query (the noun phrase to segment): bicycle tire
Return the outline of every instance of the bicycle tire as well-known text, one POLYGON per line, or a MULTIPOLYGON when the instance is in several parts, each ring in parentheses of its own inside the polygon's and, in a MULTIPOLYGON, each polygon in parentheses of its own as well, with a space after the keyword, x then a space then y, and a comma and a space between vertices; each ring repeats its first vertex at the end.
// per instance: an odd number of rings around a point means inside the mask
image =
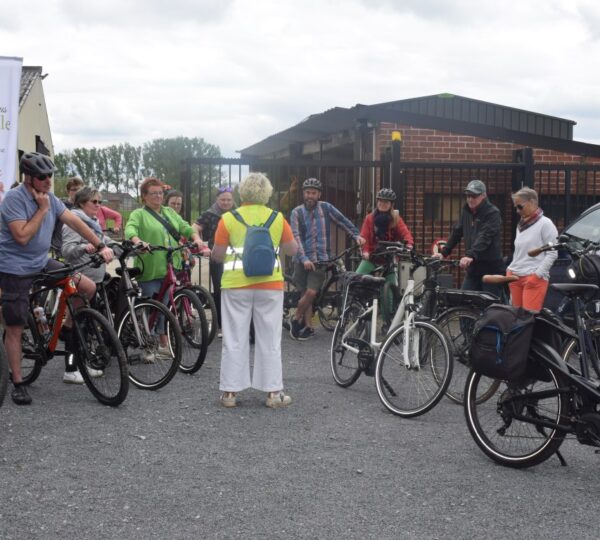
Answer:
MULTIPOLYGON (((455 403, 462 404, 464 400, 464 391, 466 380, 471 368, 469 350, 474 324, 481 316, 481 312, 475 308, 467 307, 455 307, 442 312, 434 321, 444 333, 448 341, 449 349, 453 359, 453 370, 452 377, 446 392, 447 397, 455 403)), ((490 387, 487 391, 482 393, 478 399, 483 400, 489 399, 494 393, 499 382, 490 378, 490 387)))
POLYGON ((177 318, 182 337, 182 345, 181 360, 179 366, 179 370, 185 373, 192 374, 196 372, 202 367, 207 353, 209 332, 203 304, 197 295, 191 290, 186 289, 182 289, 175 292, 173 304, 171 307, 177 318))
POLYGON ((207 345, 210 345, 216 336, 218 329, 218 315, 215 302, 213 296, 205 287, 198 285, 185 288, 195 293, 202 303, 204 309, 208 330, 208 338, 207 345))
POLYGON ((368 345, 369 326, 367 321, 363 320, 357 320, 365 309, 359 302, 353 301, 346 309, 343 316, 337 323, 333 333, 330 357, 330 362, 333 378, 335 382, 338 386, 346 388, 354 384, 360 376, 362 370, 358 355, 344 346, 343 340, 350 338, 364 341, 368 345), (350 331, 351 335, 345 336, 346 331, 356 322, 356 327, 350 331))
POLYGON ((341 298, 341 293, 337 289, 337 280, 333 279, 328 283, 326 288, 321 294, 315 307, 318 315, 319 320, 324 329, 328 331, 333 332, 339 319, 339 315, 341 298))
MULTIPOLYGON (((561 353, 561 357, 565 362, 568 365, 575 369, 577 373, 581 373, 581 369, 579 357, 579 343, 577 339, 572 338, 566 342, 561 353)), ((600 378, 600 366, 598 356, 600 353, 600 326, 594 326, 589 330, 593 345, 593 350, 589 352, 588 356, 591 366, 598 377, 600 378)))
POLYGON ((384 406, 395 415, 407 418, 418 416, 427 412, 439 402, 446 391, 452 376, 453 365, 447 341, 441 329, 431 322, 413 320, 400 326, 389 335, 382 347, 377 359, 375 378, 378 395, 384 406), (410 367, 406 367, 404 358, 405 332, 405 324, 409 324, 407 350, 410 367))
POLYGON ((127 310, 123 315, 117 325, 117 333, 128 359, 129 379, 136 387, 149 390, 156 390, 168 384, 177 372, 181 356, 182 339, 176 317, 163 303, 151 299, 143 298, 136 301, 133 310, 142 336, 143 342, 139 344, 131 318, 131 311, 127 310), (169 354, 164 360, 157 357, 159 342, 159 329, 161 317, 164 317, 164 331, 167 337, 167 347, 169 354))
POLYGON ((3 341, 0 341, 0 408, 3 403, 8 389, 9 373, 8 360, 6 352, 3 341))
POLYGON ((29 385, 36 381, 40 374, 43 366, 47 363, 47 358, 45 348, 45 339, 43 345, 41 344, 42 337, 40 336, 33 316, 29 313, 27 324, 23 330, 21 341, 22 345, 22 358, 21 362, 22 384, 29 385))
POLYGON ((386 282, 383 287, 381 295, 381 314, 384 321, 388 326, 390 324, 395 314, 402 297, 398 286, 390 282, 386 282))
POLYGON ((86 385, 97 400, 102 403, 113 407, 121 404, 127 397, 129 386, 127 359, 116 332, 105 317, 92 308, 82 307, 74 313, 73 328, 74 336, 77 336, 78 348, 76 356, 77 365, 86 385), (102 375, 92 376, 92 370, 102 375))
POLYGON ((544 366, 539 368, 549 373, 549 382, 531 379, 521 386, 508 384, 504 381, 500 381, 493 398, 481 402, 478 398, 479 386, 482 381, 486 388, 490 385, 484 376, 471 371, 466 381, 464 409, 466 421, 470 432, 477 445, 488 457, 499 464, 515 468, 524 468, 536 465, 546 460, 558 450, 565 437, 563 433, 555 429, 545 428, 514 418, 513 414, 516 406, 521 414, 535 418, 541 417, 558 424, 560 417, 567 417, 569 413, 568 404, 569 396, 559 391, 561 379, 557 372, 544 366), (536 396, 526 397, 533 391, 537 392, 549 390, 549 395, 542 399, 536 396), (525 396, 520 406, 506 401, 517 395, 525 396))

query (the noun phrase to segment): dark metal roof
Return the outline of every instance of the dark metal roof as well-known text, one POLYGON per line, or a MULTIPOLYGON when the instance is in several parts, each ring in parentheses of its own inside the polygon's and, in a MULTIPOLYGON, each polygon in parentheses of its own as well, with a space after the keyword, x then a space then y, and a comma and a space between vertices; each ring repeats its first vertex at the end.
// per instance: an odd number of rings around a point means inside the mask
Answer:
POLYGON ((390 122, 475 136, 541 148, 545 148, 570 153, 600 157, 600 146, 572 141, 574 121, 522 110, 449 94, 440 94, 372 105, 357 105, 351 108, 337 107, 319 114, 312 115, 293 127, 286 129, 240 151, 245 156, 266 156, 287 148, 290 144, 309 142, 345 130, 353 129, 360 121, 390 122))
POLYGON ((22 68, 20 84, 19 105, 19 110, 21 109, 29 94, 31 90, 36 79, 42 78, 42 66, 23 66, 22 68))

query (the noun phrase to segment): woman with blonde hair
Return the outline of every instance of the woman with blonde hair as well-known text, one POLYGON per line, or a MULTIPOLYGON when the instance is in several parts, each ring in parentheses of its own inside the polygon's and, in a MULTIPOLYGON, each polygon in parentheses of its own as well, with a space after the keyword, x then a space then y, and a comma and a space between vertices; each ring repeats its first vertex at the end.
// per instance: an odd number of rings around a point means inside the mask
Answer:
POLYGON ((513 259, 507 270, 507 276, 517 276, 519 280, 509 283, 512 306, 521 307, 533 311, 540 311, 543 306, 545 297, 549 284, 550 269, 559 254, 554 250, 547 251, 535 257, 529 257, 528 252, 532 249, 557 240, 558 232, 552 221, 544 215, 538 204, 538 196, 535 190, 525 187, 512 195, 513 204, 521 219, 517 227, 513 259))
POLYGON ((221 402, 224 407, 235 407, 237 403, 237 393, 250 387, 267 392, 266 406, 273 408, 285 407, 291 403, 291 398, 283 392, 281 349, 283 306, 283 277, 278 256, 271 273, 251 276, 250 268, 245 268, 241 255, 243 251, 248 227, 269 224, 269 232, 273 247, 287 255, 294 255, 298 248, 289 224, 280 213, 271 210, 267 205, 273 191, 271 183, 265 175, 260 173, 251 173, 240 184, 239 192, 242 203, 240 208, 223 214, 216 230, 212 255, 212 260, 225 263, 221 284, 221 305, 223 341, 220 378, 221 402), (255 328, 255 348, 253 374, 250 374, 249 357, 249 337, 251 320, 255 328))

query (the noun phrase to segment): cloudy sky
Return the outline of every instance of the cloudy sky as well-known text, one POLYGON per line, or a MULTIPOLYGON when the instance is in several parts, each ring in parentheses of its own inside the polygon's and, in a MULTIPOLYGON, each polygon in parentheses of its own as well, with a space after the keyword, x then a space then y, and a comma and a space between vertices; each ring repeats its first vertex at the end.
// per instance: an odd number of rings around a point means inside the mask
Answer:
POLYGON ((224 156, 235 157, 236 151, 331 107, 370 104, 445 92, 575 120, 574 139, 600 144, 600 2, 591 0, 311 0, 66 0, 4 0, 0 28, 0 55, 23 57, 24 65, 40 65, 49 76, 43 82, 56 152, 80 146, 103 146, 124 142, 138 144, 160 137, 200 137, 220 147, 224 156))

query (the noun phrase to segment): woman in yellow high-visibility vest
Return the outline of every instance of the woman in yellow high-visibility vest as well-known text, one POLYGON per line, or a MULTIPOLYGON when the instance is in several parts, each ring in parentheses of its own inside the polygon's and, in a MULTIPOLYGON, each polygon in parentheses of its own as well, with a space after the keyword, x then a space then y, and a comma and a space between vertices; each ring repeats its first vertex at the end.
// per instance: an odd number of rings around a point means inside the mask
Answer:
MULTIPOLYGON (((284 393, 281 354, 281 344, 283 305, 283 277, 278 257, 271 275, 249 277, 245 275, 240 254, 243 250, 247 227, 235 218, 231 211, 222 215, 215 235, 212 259, 225 264, 221 285, 221 309, 223 341, 220 378, 221 402, 225 407, 235 407, 237 393, 250 387, 267 392, 266 406, 273 408, 288 406, 292 399, 284 393), (254 367, 251 377, 249 366, 249 335, 251 320, 255 329, 255 344, 254 367)), ((266 206, 274 189, 267 177, 260 173, 251 173, 240 183, 239 192, 242 204, 238 211, 247 225, 253 226, 264 225, 273 211, 266 206)), ((287 255, 294 255, 298 248, 290 227, 280 212, 270 226, 269 231, 274 247, 287 255)))

